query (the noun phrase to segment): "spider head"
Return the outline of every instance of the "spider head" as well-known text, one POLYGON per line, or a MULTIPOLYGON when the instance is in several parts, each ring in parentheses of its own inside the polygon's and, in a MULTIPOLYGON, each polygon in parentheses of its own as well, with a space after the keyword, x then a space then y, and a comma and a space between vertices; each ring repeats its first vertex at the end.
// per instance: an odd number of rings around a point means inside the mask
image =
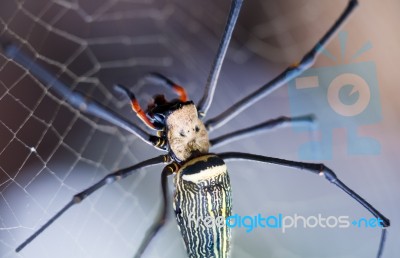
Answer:
POLYGON ((169 146, 171 156, 178 162, 183 162, 200 154, 208 153, 209 145, 208 133, 203 123, 198 116, 197 108, 192 101, 184 102, 185 103, 180 102, 175 105, 174 109, 170 109, 168 114, 165 118, 165 125, 166 135, 169 146))

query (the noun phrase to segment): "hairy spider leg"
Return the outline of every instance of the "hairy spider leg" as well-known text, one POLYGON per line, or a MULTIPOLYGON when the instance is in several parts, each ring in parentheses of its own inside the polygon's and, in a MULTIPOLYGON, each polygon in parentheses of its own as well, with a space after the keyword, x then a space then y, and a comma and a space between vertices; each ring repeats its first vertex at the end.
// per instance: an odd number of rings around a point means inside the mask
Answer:
POLYGON ((210 119, 205 122, 206 128, 211 131, 223 125, 252 105, 299 75, 312 66, 315 62, 316 58, 334 35, 349 17, 358 4, 358 0, 350 0, 346 8, 331 27, 308 53, 302 58, 300 62, 290 66, 275 78, 252 93, 241 99, 216 117, 210 119))
POLYGON ((386 228, 390 226, 390 220, 383 215, 364 199, 359 195, 340 181, 334 172, 328 167, 321 163, 310 163, 286 160, 282 159, 253 154, 234 152, 229 152, 218 154, 218 156, 224 160, 246 160, 267 163, 290 167, 302 170, 306 170, 315 174, 322 176, 324 176, 327 180, 341 189, 351 197, 361 204, 364 207, 375 217, 380 220, 380 225, 382 228, 382 235, 380 241, 379 248, 377 254, 377 258, 380 258, 383 251, 384 246, 384 242, 386 238, 386 228))

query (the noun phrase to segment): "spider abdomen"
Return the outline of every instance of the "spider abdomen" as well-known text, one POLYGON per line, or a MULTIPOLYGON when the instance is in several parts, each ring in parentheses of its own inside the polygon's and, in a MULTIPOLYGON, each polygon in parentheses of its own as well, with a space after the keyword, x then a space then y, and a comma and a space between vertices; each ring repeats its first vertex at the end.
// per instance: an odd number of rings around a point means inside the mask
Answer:
POLYGON ((195 158, 184 164, 177 173, 175 179, 176 190, 174 198, 174 208, 178 225, 189 257, 193 258, 198 257, 228 257, 230 246, 230 229, 226 224, 226 220, 231 214, 232 205, 230 181, 226 166, 223 160, 214 154, 210 154, 195 158))

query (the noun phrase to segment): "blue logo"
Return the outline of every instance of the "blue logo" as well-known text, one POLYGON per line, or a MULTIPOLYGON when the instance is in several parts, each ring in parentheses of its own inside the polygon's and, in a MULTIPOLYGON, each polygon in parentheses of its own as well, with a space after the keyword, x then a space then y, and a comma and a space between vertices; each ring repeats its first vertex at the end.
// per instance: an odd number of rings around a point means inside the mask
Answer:
MULTIPOLYGON (((358 129, 362 126, 375 124, 382 120, 378 81, 374 62, 354 62, 357 58, 372 47, 370 42, 366 42, 350 59, 350 63, 326 67, 311 68, 293 80, 289 82, 289 89, 290 111, 292 116, 298 116, 308 114, 314 114, 317 118, 318 127, 320 134, 319 140, 312 140, 300 146, 299 155, 301 159, 331 159, 333 150, 333 130, 339 128, 346 128, 347 140, 347 154, 352 155, 375 155, 380 153, 380 144, 376 139, 358 134, 358 129)), ((339 36, 341 48, 341 61, 345 57, 347 38, 347 33, 340 31, 339 36)), ((336 57, 324 48, 322 54, 337 62, 336 57)), ((304 131, 304 129, 294 129, 304 131)))

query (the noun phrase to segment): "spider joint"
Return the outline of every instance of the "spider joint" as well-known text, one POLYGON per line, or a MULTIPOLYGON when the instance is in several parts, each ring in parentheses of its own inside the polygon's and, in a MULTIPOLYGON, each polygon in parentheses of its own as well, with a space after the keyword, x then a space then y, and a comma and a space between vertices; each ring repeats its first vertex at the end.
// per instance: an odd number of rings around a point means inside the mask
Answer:
POLYGON ((79 195, 75 195, 73 198, 73 203, 76 204, 80 203, 84 198, 83 198, 79 195))
POLYGON ((321 169, 319 174, 325 176, 326 179, 332 183, 336 182, 338 179, 335 173, 329 168, 322 164, 321 165, 321 169))

